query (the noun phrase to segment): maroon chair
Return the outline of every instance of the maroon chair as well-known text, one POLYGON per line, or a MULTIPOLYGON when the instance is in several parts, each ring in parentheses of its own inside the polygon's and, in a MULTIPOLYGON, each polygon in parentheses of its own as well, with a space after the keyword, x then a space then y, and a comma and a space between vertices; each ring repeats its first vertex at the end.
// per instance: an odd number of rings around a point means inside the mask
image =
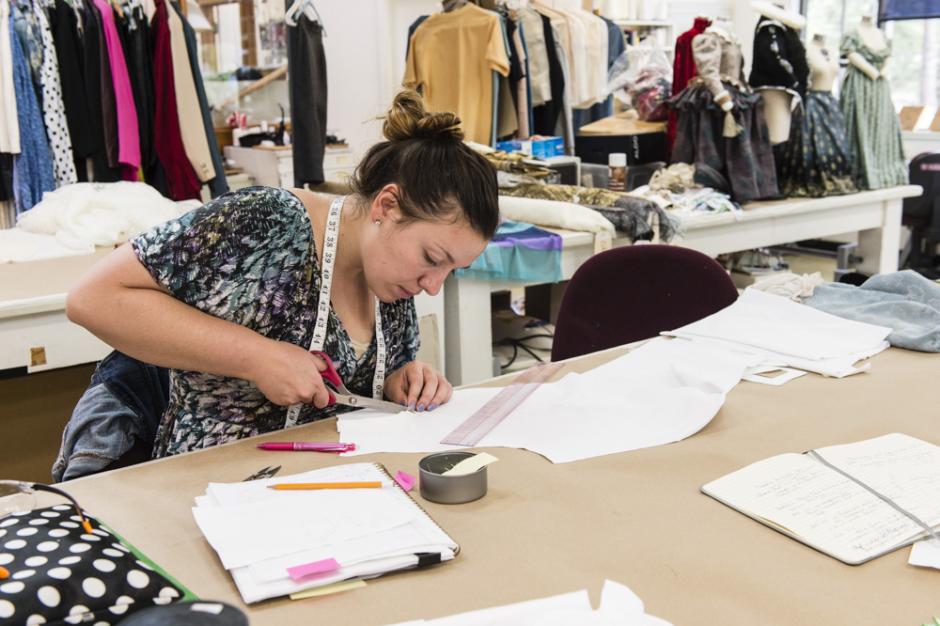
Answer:
POLYGON ((666 245, 634 245, 605 251, 591 258, 574 273, 564 294, 558 315, 551 358, 556 361, 656 336, 662 331, 674 329, 708 316, 730 305, 737 299, 738 293, 726 271, 712 258, 691 249, 666 245))

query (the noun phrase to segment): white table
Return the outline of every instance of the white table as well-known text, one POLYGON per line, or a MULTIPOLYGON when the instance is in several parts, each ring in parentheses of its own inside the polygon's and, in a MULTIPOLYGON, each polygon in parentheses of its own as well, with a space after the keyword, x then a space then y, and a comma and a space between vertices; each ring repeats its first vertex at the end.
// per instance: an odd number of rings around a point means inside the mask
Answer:
POLYGON ((97 361, 109 353, 111 349, 85 329, 69 321, 65 313, 66 292, 82 274, 109 252, 111 248, 98 248, 94 254, 62 257, 25 262, 0 264, 0 370, 26 367, 29 373, 97 361))
MULTIPOLYGON (((700 251, 710 256, 808 239, 857 232, 859 237, 858 255, 863 259, 858 267, 859 271, 870 274, 897 271, 899 255, 902 199, 919 195, 922 190, 917 186, 903 186, 849 195, 810 199, 794 199, 754 203, 746 206, 742 213, 707 214, 684 219, 682 223, 684 234, 671 243, 700 251)), ((533 283, 480 280, 450 276, 445 283, 445 342, 446 374, 453 384, 469 384, 490 378, 493 374, 491 315, 491 293, 511 288, 527 286, 533 283)), ((558 231, 563 237, 562 262, 563 281, 569 279, 581 264, 594 254, 593 234, 558 231)), ((615 246, 630 243, 625 237, 614 241, 615 246)))

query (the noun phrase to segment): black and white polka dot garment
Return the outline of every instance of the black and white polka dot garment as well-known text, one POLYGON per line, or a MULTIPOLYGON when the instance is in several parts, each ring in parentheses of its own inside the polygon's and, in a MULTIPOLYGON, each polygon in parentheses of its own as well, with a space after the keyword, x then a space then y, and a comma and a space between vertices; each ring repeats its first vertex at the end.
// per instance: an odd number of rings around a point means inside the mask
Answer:
POLYGON ((0 581, 0 624, 35 626, 42 624, 94 624, 98 626, 111 626, 133 612, 156 605, 170 604, 183 598, 184 591, 141 560, 114 535, 94 520, 92 533, 85 533, 73 508, 66 504, 0 518, 0 564, 9 571, 11 577, 0 581))
POLYGON ((66 119, 56 52, 43 0, 33 0, 33 8, 38 17, 43 47, 43 62, 41 68, 42 101, 43 117, 50 148, 53 156, 53 171, 57 187, 77 182, 77 175, 73 159, 72 145, 66 119))

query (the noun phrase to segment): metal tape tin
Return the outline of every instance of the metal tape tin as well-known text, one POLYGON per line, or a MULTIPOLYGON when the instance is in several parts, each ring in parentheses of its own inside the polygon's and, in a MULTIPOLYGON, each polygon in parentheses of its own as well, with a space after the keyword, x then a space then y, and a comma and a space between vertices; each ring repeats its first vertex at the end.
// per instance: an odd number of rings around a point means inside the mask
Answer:
POLYGON ((419 460, 420 488, 420 494, 424 499, 434 502, 446 504, 455 504, 473 501, 483 497, 487 491, 487 466, 482 467, 473 473, 461 475, 449 476, 442 475, 464 459, 474 456, 475 452, 454 451, 431 454, 419 460))

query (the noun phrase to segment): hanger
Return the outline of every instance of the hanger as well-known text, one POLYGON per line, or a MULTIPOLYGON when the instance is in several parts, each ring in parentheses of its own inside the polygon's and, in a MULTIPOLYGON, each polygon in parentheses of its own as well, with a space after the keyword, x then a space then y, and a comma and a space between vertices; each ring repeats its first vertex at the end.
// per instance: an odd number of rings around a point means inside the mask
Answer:
POLYGON ((297 19, 301 11, 311 21, 319 23, 323 32, 323 36, 326 37, 326 31, 321 17, 312 0, 294 0, 293 4, 289 7, 285 14, 285 21, 290 26, 297 26, 297 19))

